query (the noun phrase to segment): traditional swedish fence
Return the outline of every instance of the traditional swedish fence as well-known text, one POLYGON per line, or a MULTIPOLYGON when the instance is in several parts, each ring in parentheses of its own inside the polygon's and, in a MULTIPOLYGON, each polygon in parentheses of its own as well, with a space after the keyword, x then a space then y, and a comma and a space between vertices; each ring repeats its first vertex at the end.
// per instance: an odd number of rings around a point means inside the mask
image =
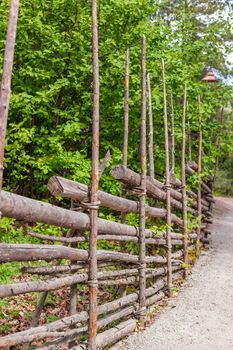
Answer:
MULTIPOLYGON (((142 85, 141 122, 141 170, 140 175, 127 167, 129 99, 129 50, 126 51, 125 96, 123 163, 112 170, 112 176, 122 184, 122 196, 118 197, 99 190, 99 179, 106 166, 109 154, 99 171, 99 81, 98 58, 98 34, 96 0, 92 0, 93 33, 93 107, 92 180, 90 186, 57 176, 52 177, 49 181, 48 187, 52 195, 71 199, 75 202, 76 210, 70 210, 0 190, 0 210, 3 216, 10 217, 32 223, 40 222, 69 229, 66 236, 58 237, 32 232, 28 234, 50 244, 0 244, 0 262, 53 261, 49 266, 24 267, 21 272, 48 278, 0 286, 0 297, 10 297, 25 293, 42 292, 31 322, 31 329, 0 337, 0 348, 22 345, 25 350, 31 345, 33 349, 58 349, 63 346, 74 349, 87 349, 94 350, 111 344, 135 330, 137 319, 145 320, 147 307, 156 303, 167 295, 171 296, 174 282, 187 275, 190 261, 190 251, 194 251, 199 255, 202 242, 207 244, 208 226, 212 219, 211 208, 214 201, 212 194, 214 177, 209 176, 208 183, 201 179, 202 153, 202 131, 200 117, 198 165, 190 158, 186 164, 186 132, 187 88, 185 83, 183 104, 181 181, 175 177, 175 143, 173 97, 170 93, 172 129, 172 165, 170 169, 167 100, 164 60, 162 63, 162 69, 164 100, 164 120, 166 163, 165 184, 155 179, 153 148, 153 118, 150 76, 146 74, 146 37, 142 37, 141 76, 142 85), (70 290, 70 316, 48 324, 40 325, 40 316, 49 291, 69 286, 70 290), (77 312, 77 284, 89 285, 89 307, 87 311, 77 312), (117 298, 113 295, 111 301, 98 305, 98 287, 105 288, 112 286, 121 286, 121 295, 117 298), (99 207, 108 208, 115 212, 121 213, 121 223, 98 218, 99 207), (99 250, 97 245, 100 240, 121 242, 121 251, 99 250), (186 178, 196 173, 199 175, 198 193, 186 189, 186 178), (157 218, 164 219, 166 229, 159 235, 147 226, 147 222, 154 222, 157 218), (149 154, 150 174, 147 175, 146 105, 147 95, 149 110, 149 154), (200 222, 195 232, 189 232, 187 222, 188 213, 194 218, 200 217, 200 222), (139 227, 127 224, 126 213, 137 213, 139 218, 139 227), (126 253, 125 246, 127 242, 135 242, 134 254, 126 253), (89 250, 77 248, 80 242, 89 242, 89 250), (131 285, 132 292, 128 293, 125 287, 131 285), (84 334, 88 334, 88 341, 82 341, 84 334), (64 245, 52 245, 51 242, 59 242, 64 245), (64 258, 66 264, 60 264, 64 258)), ((0 167, 3 163, 4 143, 10 93, 10 84, 19 1, 12 0, 5 55, 6 59, 3 72, 0 100, 0 120, 1 126, 0 167)), ((191 149, 189 141, 189 156, 191 149)))

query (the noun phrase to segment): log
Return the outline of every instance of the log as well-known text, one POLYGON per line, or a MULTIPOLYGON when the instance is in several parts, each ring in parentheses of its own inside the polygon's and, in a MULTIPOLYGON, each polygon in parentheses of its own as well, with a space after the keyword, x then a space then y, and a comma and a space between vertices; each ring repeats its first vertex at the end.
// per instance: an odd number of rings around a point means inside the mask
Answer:
MULTIPOLYGON (((88 187, 84 184, 56 176, 50 178, 48 183, 48 187, 51 193, 55 196, 60 196, 66 198, 71 198, 77 201, 85 203, 88 199, 87 200, 88 191, 88 187)), ((132 200, 112 195, 102 191, 98 191, 98 199, 103 207, 109 208, 115 211, 119 211, 123 213, 139 213, 138 203, 132 200)), ((146 205, 146 215, 155 218, 159 217, 164 218, 166 217, 166 210, 159 208, 154 208, 146 205)), ((175 215, 172 216, 172 221, 178 225, 182 225, 182 220, 175 215)))
MULTIPOLYGON (((120 180, 122 182, 128 187, 133 189, 139 187, 140 187, 140 175, 128 168, 127 168, 122 165, 117 165, 112 171, 112 175, 116 180, 120 180)), ((147 183, 146 181, 147 191, 147 195, 152 198, 157 199, 158 199, 165 202, 166 200, 166 195, 165 191, 159 188, 158 186, 160 186, 164 187, 164 185, 160 183, 160 185, 158 185, 158 180, 156 180, 150 177, 147 177, 147 183)), ((171 201, 172 206, 177 209, 182 210, 182 203, 181 205, 180 199, 178 200, 172 198, 171 201)), ((171 195, 174 195, 175 192, 177 197, 178 198, 181 198, 181 194, 175 190, 171 190, 171 195)), ((191 213, 195 213, 195 209, 189 208, 191 213)))
POLYGON ((215 198, 214 200, 213 196, 211 196, 210 194, 205 196, 205 200, 211 203, 215 203, 215 198))
MULTIPOLYGON (((1 191, 0 196, 0 210, 3 216, 10 217, 28 222, 41 222, 47 224, 68 228, 73 228, 81 231, 90 230, 90 220, 88 215, 83 213, 73 211, 61 208, 50 204, 14 194, 5 191, 1 191)), ((112 221, 102 219, 98 219, 98 230, 99 234, 107 234, 110 232, 116 235, 124 235, 137 236, 137 229, 134 227, 129 225, 117 223, 112 221)), ((148 238, 154 235, 154 231, 146 229, 145 236, 148 238)))
MULTIPOLYGON (((70 273, 75 272, 79 270, 84 270, 85 268, 85 273, 88 267, 88 265, 85 261, 82 265, 81 261, 79 264, 65 265, 55 266, 57 265, 51 266, 45 266, 27 267, 23 267, 21 268, 21 272, 26 273, 33 274, 50 275, 62 273, 70 273)), ((112 266, 115 263, 99 263, 98 266, 99 268, 108 267, 112 266)))
MULTIPOLYGON (((70 243, 88 241, 88 237, 74 237, 70 238, 54 236, 46 235, 32 232, 28 232, 27 234, 33 237, 43 240, 55 242, 63 242, 70 243)), ((117 241, 140 242, 139 241, 139 237, 126 236, 108 235, 100 235, 99 237, 98 235, 98 240, 117 241)), ((158 236, 154 238, 149 238, 144 241, 148 244, 165 245, 166 245, 166 243, 165 239, 161 238, 159 237, 161 236, 158 236)), ((173 239, 172 241, 172 245, 181 245, 183 244, 182 240, 178 239, 173 239)))
MULTIPOLYGON (((81 260, 82 261, 88 261, 88 253, 86 250, 71 248, 60 246, 24 244, 0 244, 0 262, 23 261, 32 261, 41 260, 50 261, 56 259, 67 259, 73 261, 81 260)), ((97 253, 97 259, 100 261, 118 261, 130 263, 136 263, 139 261, 138 256, 129 254, 110 251, 99 250, 97 253)), ((165 258, 159 255, 155 256, 146 256, 146 263, 154 263, 161 264, 165 263, 165 258)))
POLYGON ((163 114, 164 126, 164 135, 165 157, 165 183, 166 205, 167 212, 166 221, 166 236, 167 248, 166 252, 167 264, 167 282, 168 296, 171 297, 172 293, 171 286, 172 288, 172 255, 171 232, 171 208, 172 204, 170 178, 170 171, 169 148, 169 142, 167 114, 167 99, 166 84, 165 67, 165 63, 162 57, 162 74, 163 96, 163 108, 164 116, 163 114))

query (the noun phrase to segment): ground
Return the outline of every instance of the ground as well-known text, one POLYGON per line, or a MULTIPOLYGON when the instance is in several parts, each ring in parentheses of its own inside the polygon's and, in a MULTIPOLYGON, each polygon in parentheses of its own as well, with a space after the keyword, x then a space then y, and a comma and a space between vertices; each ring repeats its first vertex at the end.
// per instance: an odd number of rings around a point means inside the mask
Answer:
POLYGON ((233 199, 229 198, 218 197, 216 200, 214 222, 211 228, 212 238, 211 248, 207 251, 203 251, 200 258, 195 265, 191 274, 186 281, 178 297, 170 300, 167 307, 162 312, 154 323, 142 333, 136 333, 132 335, 127 339, 114 346, 113 350, 207 350, 233 350, 233 199))

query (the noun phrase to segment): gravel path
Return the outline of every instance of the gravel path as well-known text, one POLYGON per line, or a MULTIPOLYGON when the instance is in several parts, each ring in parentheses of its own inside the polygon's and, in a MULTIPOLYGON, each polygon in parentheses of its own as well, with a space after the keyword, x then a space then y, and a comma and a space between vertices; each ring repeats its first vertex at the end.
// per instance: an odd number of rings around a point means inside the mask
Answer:
POLYGON ((192 271, 192 275, 186 280, 184 289, 179 293, 178 297, 170 300, 168 305, 159 316, 158 320, 151 326, 141 333, 131 335, 128 339, 114 346, 113 350, 221 350, 233 350, 233 214, 233 199, 227 198, 219 197, 216 199, 214 223, 211 228, 212 234, 212 247, 209 251, 203 252, 199 260, 196 264, 192 271))

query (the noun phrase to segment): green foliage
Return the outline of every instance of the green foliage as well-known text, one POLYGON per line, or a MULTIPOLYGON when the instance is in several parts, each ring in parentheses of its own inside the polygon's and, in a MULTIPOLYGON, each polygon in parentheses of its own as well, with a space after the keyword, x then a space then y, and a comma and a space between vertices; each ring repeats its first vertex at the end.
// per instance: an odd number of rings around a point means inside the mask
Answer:
MULTIPOLYGON (((91 4, 85 1, 63 0, 21 0, 14 69, 5 165, 5 188, 33 197, 47 197, 47 181, 50 176, 56 174, 78 180, 88 184, 90 179, 92 95, 91 9, 91 4)), ((201 76, 207 66, 214 64, 215 68, 222 67, 224 59, 219 43, 221 37, 221 48, 230 30, 221 16, 208 26, 202 27, 198 18, 198 12, 205 1, 198 1, 196 8, 192 5, 184 7, 184 3, 180 1, 168 6, 167 1, 137 0, 104 0, 99 3, 99 45, 101 96, 101 159, 110 149, 112 154, 111 166, 120 162, 123 136, 124 62, 125 49, 130 46, 130 101, 129 166, 139 170, 139 131, 141 102, 140 89, 140 47, 142 33, 147 36, 147 67, 152 77, 153 108, 155 119, 155 147, 156 173, 164 174, 163 120, 161 74, 160 60, 163 56, 166 61, 167 88, 174 91, 177 150, 180 150, 182 101, 184 80, 188 85, 189 110, 188 115, 192 131, 196 133, 198 124, 197 105, 197 95, 201 94, 203 98, 202 114, 205 136, 205 147, 213 157, 207 161, 207 166, 213 165, 214 153, 214 147, 210 145, 209 133, 213 130, 215 135, 219 130, 219 123, 209 123, 209 117, 218 114, 219 107, 225 105, 228 93, 226 87, 212 88, 199 82, 201 76), (197 35, 200 31, 205 35, 197 35)), ((7 21, 8 0, 3 0, 0 5, 1 22, 0 27, 0 64, 3 58, 4 44, 7 21)), ((116 194, 120 194, 120 186, 110 178, 110 166, 100 183, 104 189, 116 194)), ((197 141, 193 140, 194 158, 196 158, 197 141)), ((217 9, 211 6, 212 13, 217 9)))

